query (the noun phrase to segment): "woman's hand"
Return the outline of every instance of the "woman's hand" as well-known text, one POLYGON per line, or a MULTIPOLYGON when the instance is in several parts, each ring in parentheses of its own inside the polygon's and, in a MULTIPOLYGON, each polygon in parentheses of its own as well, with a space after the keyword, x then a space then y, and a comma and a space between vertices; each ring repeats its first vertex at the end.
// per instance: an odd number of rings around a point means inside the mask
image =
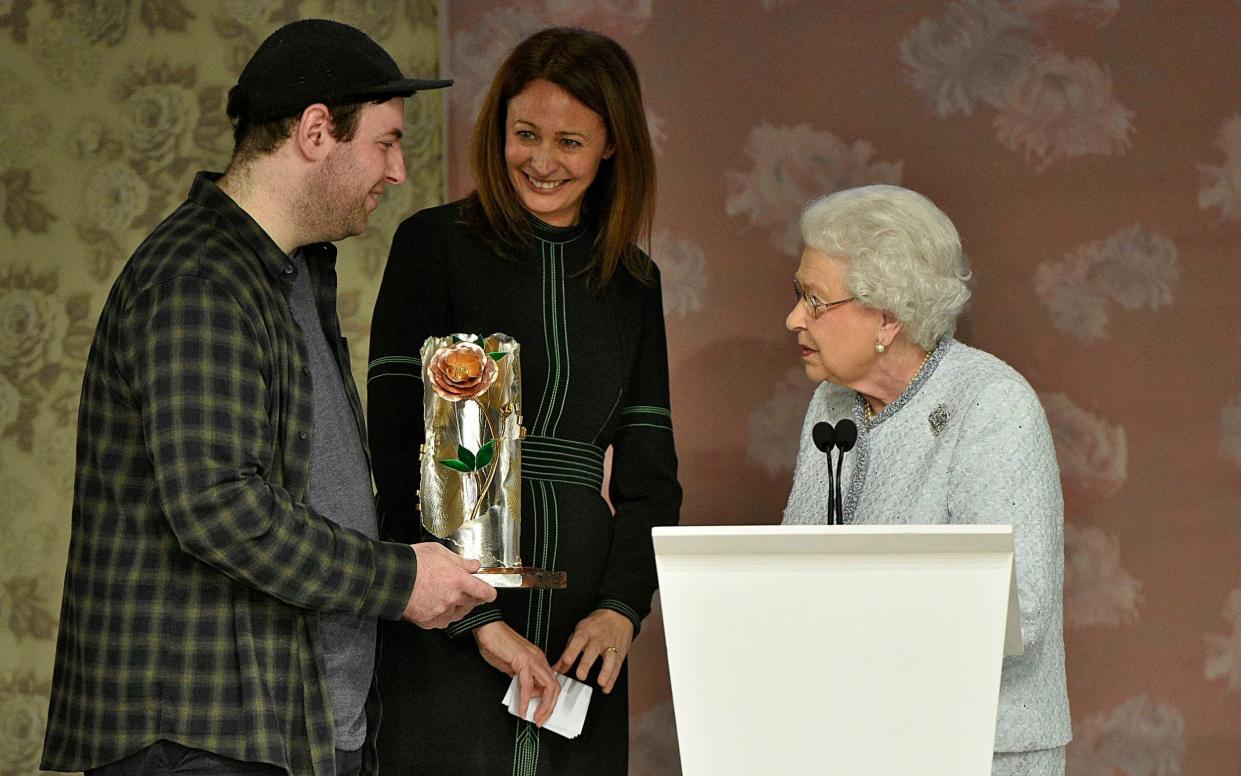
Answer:
POLYGON ((556 672, 565 673, 577 662, 576 678, 584 681, 598 658, 602 656, 602 665, 598 678, 598 685, 605 694, 610 693, 631 645, 634 631, 632 623, 627 617, 609 609, 597 609, 578 623, 562 655, 553 668, 556 672))
POLYGON ((510 676, 518 677, 519 701, 518 711, 524 719, 529 701, 537 695, 540 702, 533 721, 540 728, 553 713, 560 691, 560 686, 542 650, 524 638, 503 622, 491 622, 476 629, 472 632, 482 656, 487 663, 510 676))

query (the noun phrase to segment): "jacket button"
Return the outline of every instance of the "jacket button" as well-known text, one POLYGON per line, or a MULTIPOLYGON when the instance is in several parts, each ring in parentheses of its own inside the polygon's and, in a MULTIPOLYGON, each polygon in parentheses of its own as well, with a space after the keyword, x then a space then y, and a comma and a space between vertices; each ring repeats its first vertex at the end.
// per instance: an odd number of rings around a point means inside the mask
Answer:
POLYGON ((286 263, 283 268, 283 272, 286 276, 290 276, 294 274, 295 269, 293 263, 286 263))
POLYGON ((304 431, 300 431, 302 432, 299 432, 299 439, 304 440, 308 439, 308 432, 304 431))

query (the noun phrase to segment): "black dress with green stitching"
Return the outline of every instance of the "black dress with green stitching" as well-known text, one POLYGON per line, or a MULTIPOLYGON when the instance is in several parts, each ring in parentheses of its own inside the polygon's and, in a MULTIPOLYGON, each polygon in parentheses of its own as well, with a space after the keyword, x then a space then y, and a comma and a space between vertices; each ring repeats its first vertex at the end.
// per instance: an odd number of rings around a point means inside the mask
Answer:
POLYGON ((504 332, 520 342, 525 439, 522 445, 522 559, 526 564, 568 572, 567 590, 501 590, 495 604, 481 606, 445 631, 424 631, 406 623, 383 624, 378 679, 383 709, 378 741, 383 774, 626 775, 628 747, 627 671, 623 670, 610 696, 594 691, 582 735, 572 741, 516 719, 500 702, 511 679, 483 661, 470 630, 500 619, 545 651, 550 664, 558 660, 576 624, 596 608, 610 608, 630 618, 636 630, 649 609, 657 585, 650 532, 653 526, 676 524, 681 500, 670 417, 666 344, 658 273, 645 285, 620 268, 606 290, 591 290, 585 272, 596 232, 586 223, 561 229, 533 220, 530 248, 514 259, 501 256, 460 221, 460 202, 418 212, 397 230, 374 313, 368 379, 369 429, 384 534, 409 543, 422 539, 416 507, 423 426, 420 348, 426 336, 504 332), (609 495, 615 515, 602 497, 605 450, 613 450, 609 495))

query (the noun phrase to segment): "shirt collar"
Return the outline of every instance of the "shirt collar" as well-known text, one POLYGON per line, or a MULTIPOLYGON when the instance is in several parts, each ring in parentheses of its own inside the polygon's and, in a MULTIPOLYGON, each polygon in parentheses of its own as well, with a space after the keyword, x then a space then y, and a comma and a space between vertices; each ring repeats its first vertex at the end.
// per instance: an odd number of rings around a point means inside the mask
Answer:
MULTIPOLYGON (((275 279, 288 275, 286 268, 291 266, 289 258, 255 220, 217 185, 223 173, 206 171, 200 171, 195 177, 189 193, 188 199, 211 211, 224 220, 258 257, 269 274, 275 279)), ((312 264, 325 259, 333 263, 336 256, 336 247, 330 243, 315 243, 301 247, 308 263, 312 264)))

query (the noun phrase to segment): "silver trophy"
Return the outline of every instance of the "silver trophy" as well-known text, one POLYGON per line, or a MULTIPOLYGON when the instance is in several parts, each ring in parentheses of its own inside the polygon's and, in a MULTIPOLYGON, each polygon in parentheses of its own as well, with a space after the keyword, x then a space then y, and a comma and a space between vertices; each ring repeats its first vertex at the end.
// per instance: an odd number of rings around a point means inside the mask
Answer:
POLYGON ((427 338, 421 349, 425 438, 421 451, 420 509, 423 526, 460 556, 480 560, 480 578, 496 587, 563 588, 567 584, 564 572, 545 571, 522 565, 520 554, 521 461, 520 444, 522 436, 520 345, 507 335, 497 333, 485 338, 467 334, 427 338))

